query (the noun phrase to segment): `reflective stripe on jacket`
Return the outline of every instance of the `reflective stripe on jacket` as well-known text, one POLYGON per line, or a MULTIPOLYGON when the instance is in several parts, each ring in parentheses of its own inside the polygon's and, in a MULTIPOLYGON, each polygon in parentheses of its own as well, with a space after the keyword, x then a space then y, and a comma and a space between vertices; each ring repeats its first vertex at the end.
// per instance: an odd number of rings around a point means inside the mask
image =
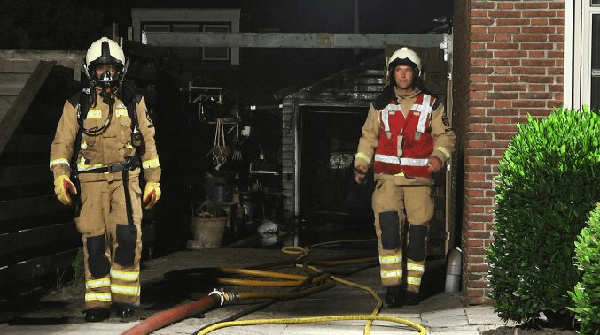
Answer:
POLYGON ((421 93, 417 96, 415 101, 406 117, 402 113, 401 106, 393 100, 383 109, 379 111, 381 126, 378 139, 378 143, 374 159, 374 173, 395 174, 401 173, 410 177, 418 177, 431 178, 431 174, 428 170, 428 157, 432 154, 434 142, 431 133, 431 124, 432 106, 435 99, 429 95, 421 93))

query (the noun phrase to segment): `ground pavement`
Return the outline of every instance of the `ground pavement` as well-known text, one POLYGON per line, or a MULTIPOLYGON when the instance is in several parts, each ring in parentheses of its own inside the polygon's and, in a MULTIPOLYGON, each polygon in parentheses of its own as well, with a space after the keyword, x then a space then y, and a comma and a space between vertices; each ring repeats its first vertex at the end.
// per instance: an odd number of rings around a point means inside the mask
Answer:
MULTIPOLYGON (((46 296, 27 310, 13 311, 0 315, 0 334, 11 335, 51 334, 72 335, 84 334, 115 335, 130 329, 143 320, 159 312, 194 301, 192 292, 207 293, 211 290, 208 277, 209 270, 222 267, 241 268, 261 264, 290 261, 300 257, 283 253, 280 249, 248 248, 223 248, 185 250, 144 262, 141 276, 142 286, 142 304, 133 318, 121 320, 114 316, 104 322, 95 324, 85 323, 82 316, 83 298, 81 287, 65 287, 46 296)), ((379 315, 394 316, 425 328, 428 335, 478 335, 484 331, 505 325, 490 306, 464 306, 459 293, 445 293, 443 286, 445 282, 445 262, 441 260, 427 261, 427 272, 423 286, 424 300, 417 306, 405 306, 401 308, 380 308, 379 315)), ((264 308, 243 316, 238 320, 266 319, 283 319, 306 317, 371 314, 377 305, 377 301, 370 293, 354 287, 339 284, 330 289, 301 298, 274 302, 264 308)), ((277 335, 342 334, 346 335, 363 334, 365 321, 353 320, 335 322, 329 321, 304 324, 278 324, 235 326, 216 330, 209 334, 262 334, 277 335)), ((152 332, 153 335, 194 334, 205 326, 254 308, 260 303, 266 303, 265 299, 258 301, 242 301, 208 310, 201 314, 186 318, 152 332)), ((386 289, 380 285, 377 265, 362 264, 337 267, 319 268, 333 275, 370 288, 382 298, 386 289)), ((306 259, 349 259, 367 256, 364 248, 341 248, 311 249, 306 259)), ((371 328, 370 334, 419 334, 417 328, 405 324, 376 321, 371 328)), ((277 288, 234 287, 227 286, 226 291, 240 291, 281 290, 277 288)), ((295 273, 303 273, 292 265, 274 270, 295 273)))

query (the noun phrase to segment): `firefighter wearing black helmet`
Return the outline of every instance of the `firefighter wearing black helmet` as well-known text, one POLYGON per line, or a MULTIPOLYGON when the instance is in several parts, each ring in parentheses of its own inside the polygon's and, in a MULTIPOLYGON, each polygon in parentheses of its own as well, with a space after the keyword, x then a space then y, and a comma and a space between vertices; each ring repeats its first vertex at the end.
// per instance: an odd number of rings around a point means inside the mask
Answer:
POLYGON ((381 282, 387 289, 385 299, 387 306, 418 305, 421 280, 424 273, 428 230, 434 211, 434 203, 432 195, 432 173, 439 171, 449 159, 455 143, 455 136, 448 124, 443 104, 437 98, 425 93, 421 80, 422 63, 415 51, 405 47, 395 51, 386 64, 390 83, 371 105, 367 119, 364 124, 355 159, 355 181, 361 184, 369 167, 373 167, 376 186, 372 196, 372 206, 375 217, 375 227, 377 235, 381 282), (408 222, 408 236, 402 236, 404 221, 408 222))
POLYGON ((92 43, 84 60, 84 71, 90 84, 80 92, 66 102, 51 146, 50 165, 54 178, 55 192, 59 201, 66 205, 75 206, 75 224, 82 237, 85 274, 85 321, 98 322, 109 318, 113 307, 119 317, 134 316, 134 307, 140 303, 140 282, 139 277, 142 246, 141 236, 142 204, 149 209, 160 199, 160 164, 154 140, 155 131, 142 96, 136 95, 124 79, 127 69, 127 62, 119 44, 104 37, 92 43), (144 169, 145 188, 141 192, 139 177, 141 168, 144 169))

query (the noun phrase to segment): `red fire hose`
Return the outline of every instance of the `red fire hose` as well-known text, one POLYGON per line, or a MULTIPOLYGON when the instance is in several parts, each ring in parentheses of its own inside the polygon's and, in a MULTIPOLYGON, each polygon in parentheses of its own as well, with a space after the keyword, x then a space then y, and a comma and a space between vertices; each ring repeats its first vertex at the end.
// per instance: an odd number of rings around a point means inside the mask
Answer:
POLYGON ((181 306, 172 308, 162 312, 157 313, 121 334, 122 335, 147 335, 165 326, 199 313, 202 311, 210 309, 220 302, 220 299, 218 295, 208 295, 199 300, 191 302, 181 306))

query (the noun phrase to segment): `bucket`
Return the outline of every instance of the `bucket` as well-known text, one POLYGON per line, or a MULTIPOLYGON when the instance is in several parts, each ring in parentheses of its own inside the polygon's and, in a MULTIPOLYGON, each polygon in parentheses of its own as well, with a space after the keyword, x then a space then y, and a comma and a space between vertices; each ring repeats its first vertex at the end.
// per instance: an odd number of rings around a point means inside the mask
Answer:
POLYGON ((192 236, 194 240, 191 246, 195 248, 217 248, 221 246, 222 239, 227 222, 228 217, 218 217, 214 218, 191 218, 191 226, 192 236))

